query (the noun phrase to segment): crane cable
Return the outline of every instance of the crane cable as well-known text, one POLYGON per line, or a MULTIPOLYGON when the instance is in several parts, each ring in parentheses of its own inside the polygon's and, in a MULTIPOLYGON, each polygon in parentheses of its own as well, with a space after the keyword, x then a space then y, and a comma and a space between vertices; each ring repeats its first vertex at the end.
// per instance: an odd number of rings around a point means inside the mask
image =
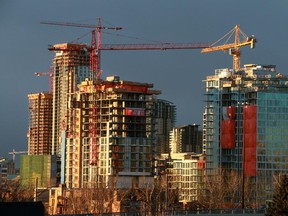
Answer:
MULTIPOLYGON (((228 37, 224 43, 225 44, 227 44, 229 40, 230 40, 232 36, 235 32, 236 31, 234 27, 233 29, 232 29, 227 33, 215 42, 211 44, 211 48, 213 46, 224 39, 227 35, 228 37)), ((239 27, 238 29, 239 31, 241 36, 244 38, 248 38, 248 37, 239 27)))

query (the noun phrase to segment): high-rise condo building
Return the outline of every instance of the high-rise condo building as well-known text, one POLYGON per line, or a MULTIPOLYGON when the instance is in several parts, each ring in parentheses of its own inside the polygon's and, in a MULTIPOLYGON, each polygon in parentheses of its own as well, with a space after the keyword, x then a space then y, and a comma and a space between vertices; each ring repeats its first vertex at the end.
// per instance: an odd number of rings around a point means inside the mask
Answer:
POLYGON ((36 93, 28 95, 29 103, 29 126, 27 135, 28 139, 28 155, 47 155, 51 154, 52 140, 52 94, 46 93, 36 93))
POLYGON ((203 131, 199 130, 199 125, 194 124, 192 125, 186 125, 178 127, 173 128, 170 133, 170 144, 171 152, 174 153, 194 152, 199 154, 202 153, 202 132, 203 131))
POLYGON ((75 93, 78 84, 90 77, 90 71, 89 67, 90 63, 90 54, 87 50, 87 45, 81 44, 73 44, 66 43, 62 44, 57 44, 50 48, 48 48, 56 53, 53 60, 53 66, 54 70, 53 77, 53 113, 52 136, 52 154, 61 155, 61 133, 62 129, 60 129, 69 123, 68 115, 68 104, 71 103, 70 99, 70 95, 75 93))
POLYGON ((61 138, 66 140, 65 149, 62 149, 63 154, 62 159, 62 169, 61 180, 67 187, 72 188, 95 186, 103 185, 108 186, 112 183, 115 183, 117 187, 130 187, 133 185, 137 187, 146 182, 153 182, 154 168, 154 159, 156 151, 155 140, 156 129, 155 128, 155 116, 154 112, 156 99, 156 95, 160 94, 160 91, 153 90, 153 84, 125 81, 116 76, 111 76, 105 80, 98 80, 95 84, 91 81, 87 80, 81 83, 77 92, 71 96, 71 102, 68 106, 69 110, 68 117, 71 121, 71 125, 67 125, 67 134, 63 133, 61 138))
POLYGON ((170 153, 169 140, 170 131, 175 127, 176 119, 176 106, 171 102, 161 99, 157 99, 157 101, 155 104, 155 109, 156 125, 157 137, 156 135, 157 154, 170 153))
POLYGON ((238 191, 242 201, 249 197, 254 199, 254 205, 258 206, 265 203, 265 200, 272 199, 273 185, 273 177, 281 173, 288 171, 288 144, 288 77, 282 75, 276 71, 276 67, 272 65, 262 65, 250 64, 244 66, 244 68, 236 72, 228 69, 216 69, 214 75, 207 76, 206 81, 206 91, 207 99, 203 123, 203 143, 206 154, 207 168, 207 174, 211 176, 215 169, 223 168, 227 170, 237 171, 244 181, 238 191))

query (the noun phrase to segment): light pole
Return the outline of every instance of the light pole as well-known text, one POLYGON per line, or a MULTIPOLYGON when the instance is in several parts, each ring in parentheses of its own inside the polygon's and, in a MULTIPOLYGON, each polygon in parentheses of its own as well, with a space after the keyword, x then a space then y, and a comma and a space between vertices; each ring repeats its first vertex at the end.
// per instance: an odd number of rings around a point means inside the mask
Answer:
POLYGON ((166 211, 168 211, 169 205, 169 186, 170 188, 169 179, 169 175, 171 163, 171 159, 169 154, 169 158, 168 158, 165 163, 165 167, 166 183, 166 194, 165 198, 166 198, 165 202, 166 206, 166 211))
POLYGON ((169 177, 168 165, 166 161, 166 168, 165 172, 166 176, 166 194, 165 198, 166 198, 165 202, 166 206, 166 212, 168 209, 168 198, 169 186, 168 175, 169 177))

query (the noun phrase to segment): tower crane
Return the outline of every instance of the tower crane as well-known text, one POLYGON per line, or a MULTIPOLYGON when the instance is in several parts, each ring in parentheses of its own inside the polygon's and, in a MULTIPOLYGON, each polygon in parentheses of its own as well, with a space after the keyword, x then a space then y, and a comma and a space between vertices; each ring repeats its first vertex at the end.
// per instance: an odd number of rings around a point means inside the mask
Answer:
POLYGON ((15 149, 13 149, 12 152, 7 153, 13 155, 13 161, 15 162, 16 153, 17 154, 26 154, 29 152, 27 151, 15 151, 15 149))
MULTIPOLYGON (((182 49, 201 49, 210 47, 210 43, 155 43, 133 44, 102 44, 101 41, 102 34, 102 30, 122 30, 122 27, 105 27, 101 25, 101 20, 99 17, 98 21, 98 25, 83 24, 66 22, 40 22, 43 24, 55 25, 66 26, 79 27, 88 28, 92 28, 92 35, 91 46, 89 47, 90 55, 90 69, 92 73, 96 73, 96 79, 100 78, 101 72, 100 64, 101 56, 101 51, 124 50, 159 50, 182 49), (97 39, 95 38, 97 33, 97 39)), ((57 47, 52 46, 48 48, 51 51, 58 51, 56 50, 69 51, 57 47)))
POLYGON ((240 56, 241 52, 240 51, 240 47, 250 45, 251 50, 255 47, 256 39, 253 35, 249 37, 240 29, 238 25, 237 25, 225 35, 209 47, 205 48, 201 50, 201 53, 212 52, 222 50, 226 53, 229 49, 229 54, 233 56, 233 69, 236 71, 240 69, 240 56), (227 43, 227 42, 233 35, 234 33, 235 35, 234 42, 232 43, 227 43), (225 44, 216 46, 214 45, 223 40, 226 38, 225 44))
MULTIPOLYGON (((102 30, 121 30, 123 27, 105 27, 101 25, 101 20, 99 17, 98 21, 98 25, 93 25, 73 23, 57 22, 40 22, 43 24, 56 25, 77 27, 92 28, 93 30, 91 31, 92 35, 91 44, 88 48, 90 55, 90 69, 92 76, 93 81, 100 79, 101 73, 101 51, 126 50, 157 50, 180 49, 201 49, 206 48, 211 46, 207 43, 163 43, 129 44, 102 44, 101 42, 102 30)), ((91 109, 91 119, 93 119, 90 123, 89 127, 89 131, 91 139, 91 149, 90 147, 92 158, 91 156, 90 163, 92 165, 97 165, 97 157, 95 153, 97 151, 96 147, 97 143, 97 129, 96 122, 97 108, 96 104, 92 104, 91 109)), ((74 51, 71 48, 55 46, 52 46, 48 48, 51 51, 74 51)), ((76 47, 76 49, 83 49, 80 47, 76 47)), ((95 94, 95 98, 97 97, 95 94)))
POLYGON ((49 76, 49 93, 53 93, 53 68, 51 65, 50 70, 49 72, 35 72, 34 74, 39 77, 40 76, 49 76))

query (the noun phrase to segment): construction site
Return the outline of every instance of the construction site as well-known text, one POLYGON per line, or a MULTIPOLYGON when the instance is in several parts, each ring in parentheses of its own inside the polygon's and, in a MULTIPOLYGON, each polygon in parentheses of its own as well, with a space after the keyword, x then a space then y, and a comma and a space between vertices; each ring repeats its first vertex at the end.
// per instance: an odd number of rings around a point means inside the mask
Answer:
MULTIPOLYGON (((103 27, 99 18, 98 25, 92 25, 69 23, 43 22, 43 24, 78 27, 92 28, 92 34, 91 45, 67 43, 51 45, 47 48, 55 54, 50 72, 45 74, 50 76, 50 93, 29 95, 30 122, 29 127, 29 154, 50 154, 58 156, 61 171, 60 182, 68 187, 76 188, 86 186, 93 183, 109 183, 109 176, 117 176, 120 182, 120 176, 152 176, 157 172, 153 160, 162 153, 169 153, 169 132, 174 124, 170 122, 161 139, 168 143, 156 143, 157 128, 161 128, 159 122, 165 123, 165 118, 175 122, 175 112, 165 110, 166 114, 157 105, 157 97, 161 92, 153 89, 153 84, 125 81, 116 76, 109 77, 105 80, 101 79, 101 52, 119 50, 158 50, 181 49, 202 49, 202 52, 210 52, 220 50, 229 51, 233 58, 234 70, 240 70, 240 47, 250 45, 252 49, 256 41, 254 37, 249 37, 236 26, 224 36, 229 38, 235 33, 235 41, 230 44, 220 45, 205 43, 163 43, 141 44, 101 44, 101 38, 102 30, 121 30, 121 27, 103 27), (162 120, 157 120, 157 113, 162 113, 162 120), (44 128, 49 130, 44 133, 44 128), (53 126, 48 127, 47 123, 53 126), (244 37, 243 41, 240 36, 244 37)), ((132 180, 138 184, 140 180, 132 180)), ((34 73, 39 76, 44 73, 34 73)), ((172 106, 166 103, 167 107, 172 106)))
MULTIPOLYGON (((90 188, 145 188, 158 177, 163 180, 165 175, 166 186, 174 190, 179 189, 179 200, 183 204, 195 201, 203 184, 204 175, 212 176, 215 169, 222 167, 235 171, 253 187, 252 201, 259 200, 264 201, 272 194, 259 192, 261 188, 255 177, 260 176, 265 183, 272 185, 272 180, 265 179, 267 175, 271 176, 272 172, 262 169, 257 165, 256 144, 259 148, 259 155, 264 142, 259 132, 256 136, 256 105, 260 108, 262 104, 257 104, 256 92, 280 90, 286 92, 286 78, 276 72, 275 67, 252 64, 240 66, 240 48, 246 46, 255 47, 256 40, 254 36, 247 36, 237 25, 225 35, 214 43, 172 43, 138 44, 101 44, 101 30, 121 30, 121 27, 105 28, 99 19, 98 25, 91 25, 51 22, 46 24, 93 28, 91 45, 70 43, 56 44, 47 48, 55 54, 49 75, 52 80, 50 88, 51 94, 41 94, 29 95, 31 117, 29 127, 29 154, 46 154, 57 155, 57 176, 57 182, 69 189, 90 188), (152 88, 154 84, 123 80, 115 75, 101 79, 101 51, 128 50, 167 50, 170 49, 201 49, 202 53, 218 51, 228 52, 233 58, 233 69, 217 69, 214 76, 206 76, 206 105, 203 117, 203 132, 198 130, 198 125, 188 125, 174 129, 176 109, 173 103, 158 99, 161 91, 152 88), (40 146, 45 143, 41 136, 37 137, 38 133, 46 127, 44 121, 37 119, 41 116, 52 124, 52 129, 46 137, 49 141, 45 152, 40 146), (226 42, 235 35, 233 43, 226 42), (249 121, 244 115, 250 116, 254 122, 249 121), (38 109, 50 111, 42 114, 38 109), (216 45, 226 39, 224 45, 216 45), (162 165, 163 169, 160 173, 160 157, 162 165), (43 103, 44 99, 50 102, 43 103)), ((240 191, 233 199, 244 206, 249 201, 241 200, 244 193, 244 186, 239 185, 234 188, 240 191)), ((258 131, 265 130, 258 125, 258 131)), ((287 168, 283 164, 282 170, 287 168)), ((253 203, 256 207, 260 203, 253 203)), ((273 172, 279 171, 276 167, 273 172)), ((272 141, 266 141, 273 145, 272 141)))
MULTIPOLYGON (((156 123, 155 106, 160 91, 153 90, 153 84, 125 81, 120 80, 119 76, 108 77, 105 81, 101 79, 101 52, 117 50, 156 50, 179 49, 199 49, 208 47, 208 44, 198 43, 118 44, 101 44, 101 38, 102 30, 121 30, 121 27, 106 27, 101 25, 100 18, 97 25, 89 25, 70 23, 47 22, 42 24, 90 28, 92 34, 91 45, 66 43, 49 46, 49 50, 55 53, 52 68, 49 74, 50 78, 50 88, 53 95, 52 120, 52 136, 51 155, 57 154, 61 163, 61 183, 73 188, 86 186, 96 182, 109 183, 107 176, 117 176, 120 182, 120 175, 126 176, 153 176, 155 172, 154 158, 161 148, 156 143, 156 123)), ((161 140, 169 141, 169 132, 173 124, 168 123, 169 128, 165 129, 166 137, 161 140)), ((162 147, 168 153, 168 143, 161 143, 162 147)), ((171 112, 172 117, 167 118, 175 122, 175 113, 171 112)), ((127 184, 132 185, 132 180, 128 180, 127 184)), ((133 180, 137 185, 139 180, 133 180)), ((165 112, 162 116, 168 116, 165 112)), ((118 185, 124 185, 123 181, 118 185)))

